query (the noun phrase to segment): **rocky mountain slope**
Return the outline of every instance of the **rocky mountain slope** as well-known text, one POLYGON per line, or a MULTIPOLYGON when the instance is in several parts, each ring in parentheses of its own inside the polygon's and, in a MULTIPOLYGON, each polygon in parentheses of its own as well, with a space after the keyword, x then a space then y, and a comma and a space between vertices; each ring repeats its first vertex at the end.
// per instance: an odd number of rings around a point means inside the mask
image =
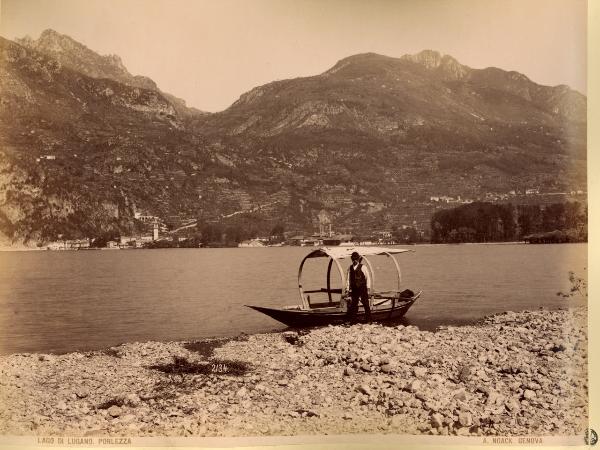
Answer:
POLYGON ((392 58, 374 54, 356 55, 339 61, 333 68, 318 76, 280 81, 256 88, 245 94, 225 112, 211 116, 209 122, 215 130, 233 135, 246 134, 269 137, 300 129, 348 129, 403 141, 410 140, 409 132, 417 127, 427 130, 440 129, 469 138, 480 142, 501 141, 498 130, 490 130, 494 125, 534 132, 533 127, 561 128, 567 123, 586 123, 586 97, 564 86, 551 87, 538 85, 521 74, 494 68, 478 70, 463 66, 450 56, 427 50, 415 55, 407 55, 401 58, 392 58))
POLYGON ((167 168, 175 156, 164 153, 167 146, 183 148, 198 139, 185 133, 182 118, 173 104, 157 90, 137 87, 107 78, 93 78, 74 70, 41 52, 1 39, 0 44, 0 91, 2 95, 0 105, 0 134, 2 141, 0 163, 0 220, 4 234, 15 238, 39 240, 55 239, 60 235, 87 236, 111 229, 118 231, 129 223, 135 201, 155 209, 148 198, 175 201, 161 187, 145 184, 154 167, 167 168))
POLYGON ((369 228, 428 221, 432 207, 428 202, 431 196, 448 196, 482 200, 486 193, 524 192, 529 188, 547 192, 561 192, 585 188, 586 97, 564 86, 550 87, 538 85, 520 74, 493 68, 477 70, 462 65, 452 58, 432 51, 396 58, 373 54, 356 55, 342 60, 322 75, 274 82, 251 90, 226 110, 194 122, 202 134, 235 143, 247 160, 260 164, 259 158, 266 158, 273 172, 287 173, 287 190, 306 200, 312 210, 322 205, 333 212, 335 224, 369 228))
POLYGON ((289 229, 311 229, 320 210, 325 209, 333 215, 335 228, 359 231, 427 221, 433 207, 429 196, 446 195, 476 199, 488 192, 524 191, 527 187, 556 192, 585 189, 586 147, 586 97, 564 86, 540 86, 519 73, 493 68, 473 69, 431 50, 397 59, 374 54, 351 55, 321 75, 273 82, 245 93, 229 109, 217 114, 201 114, 160 89, 149 78, 131 75, 116 56, 101 56, 67 36, 48 30, 36 40, 0 41, 0 231, 11 240, 47 241, 58 238, 134 232, 138 225, 132 215, 139 210, 175 222, 185 216, 207 221, 231 222, 238 219, 262 232, 280 221, 289 229))
POLYGON ((121 58, 116 55, 100 55, 66 35, 61 34, 49 29, 41 33, 40 37, 36 40, 27 37, 14 41, 22 46, 44 54, 56 60, 65 66, 93 78, 109 78, 129 85, 147 89, 157 89, 156 84, 148 77, 131 75, 123 64, 121 58))
POLYGON ((36 41, 28 37, 17 39, 16 43, 45 55, 57 61, 62 65, 93 78, 101 79, 106 78, 132 86, 159 92, 166 98, 170 100, 176 110, 182 115, 206 114, 201 111, 186 106, 185 101, 160 90, 154 81, 147 77, 139 75, 135 76, 129 73, 118 55, 100 55, 68 36, 50 29, 46 29, 36 41))

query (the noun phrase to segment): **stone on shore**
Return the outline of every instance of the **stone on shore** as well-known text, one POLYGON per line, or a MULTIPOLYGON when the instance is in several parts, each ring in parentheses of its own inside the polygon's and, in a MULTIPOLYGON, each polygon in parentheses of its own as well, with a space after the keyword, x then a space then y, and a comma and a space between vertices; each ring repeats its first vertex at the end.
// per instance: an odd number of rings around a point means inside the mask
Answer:
POLYGON ((109 415, 113 417, 117 417, 121 415, 122 411, 122 409, 118 406, 114 405, 110 407, 109 407, 107 411, 109 415))

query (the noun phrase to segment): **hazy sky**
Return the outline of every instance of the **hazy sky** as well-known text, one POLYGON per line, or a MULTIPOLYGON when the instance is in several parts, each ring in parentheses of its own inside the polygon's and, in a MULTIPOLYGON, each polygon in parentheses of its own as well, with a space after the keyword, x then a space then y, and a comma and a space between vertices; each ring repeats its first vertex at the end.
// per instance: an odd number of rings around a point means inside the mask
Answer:
POLYGON ((494 66, 523 73, 537 83, 549 85, 566 84, 586 94, 586 0, 393 0, 385 1, 321 0, 0 0, 0 35, 10 39, 27 35, 36 38, 47 27, 68 35, 102 54, 118 54, 131 73, 149 76, 164 90, 185 99, 189 105, 208 111, 218 111, 226 108, 243 93, 256 86, 275 80, 321 73, 346 56, 366 52, 374 52, 396 57, 430 48, 451 55, 462 63, 475 68, 494 66))

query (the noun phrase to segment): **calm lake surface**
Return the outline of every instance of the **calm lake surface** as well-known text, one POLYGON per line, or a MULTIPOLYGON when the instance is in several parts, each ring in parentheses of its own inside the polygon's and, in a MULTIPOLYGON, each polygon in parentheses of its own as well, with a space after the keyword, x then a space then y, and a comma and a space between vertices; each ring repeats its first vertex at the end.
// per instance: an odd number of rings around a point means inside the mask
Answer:
MULTIPOLYGON (((191 340, 214 336, 228 336, 282 329, 286 326, 242 305, 250 304, 279 307, 298 303, 297 270, 301 259, 312 249, 296 247, 274 248, 134 250, 61 252, 0 252, 0 350, 2 354, 21 352, 63 352, 104 348, 124 342, 155 340, 191 340)), ((408 246, 413 252, 396 255, 402 268, 403 288, 423 291, 422 296, 409 311, 403 323, 431 330, 440 325, 454 325, 472 322, 490 314, 510 310, 565 307, 570 303, 555 294, 569 288, 568 271, 572 270, 582 276, 587 275, 587 244, 537 245, 465 245, 408 246)), ((377 289, 393 288, 397 283, 392 263, 384 257, 373 257, 372 261, 377 269, 375 283, 377 289)), ((306 287, 325 287, 326 259, 309 260, 306 287)), ((339 275, 334 273, 334 286, 340 286, 339 275)))

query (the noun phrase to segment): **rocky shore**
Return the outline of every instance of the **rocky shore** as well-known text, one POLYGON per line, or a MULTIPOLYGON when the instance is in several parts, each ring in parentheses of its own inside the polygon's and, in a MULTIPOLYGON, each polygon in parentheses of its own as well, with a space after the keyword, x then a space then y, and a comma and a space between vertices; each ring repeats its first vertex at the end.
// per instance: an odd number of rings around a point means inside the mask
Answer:
POLYGON ((587 426, 587 308, 575 308, 552 311, 545 310, 504 313, 486 318, 478 325, 442 328, 433 333, 410 326, 388 327, 374 324, 320 328, 300 333, 290 332, 253 335, 237 339, 196 342, 161 342, 129 343, 101 351, 57 355, 43 354, 17 354, 0 357, 0 433, 6 435, 133 436, 229 436, 379 433, 462 435, 581 435, 587 426))

